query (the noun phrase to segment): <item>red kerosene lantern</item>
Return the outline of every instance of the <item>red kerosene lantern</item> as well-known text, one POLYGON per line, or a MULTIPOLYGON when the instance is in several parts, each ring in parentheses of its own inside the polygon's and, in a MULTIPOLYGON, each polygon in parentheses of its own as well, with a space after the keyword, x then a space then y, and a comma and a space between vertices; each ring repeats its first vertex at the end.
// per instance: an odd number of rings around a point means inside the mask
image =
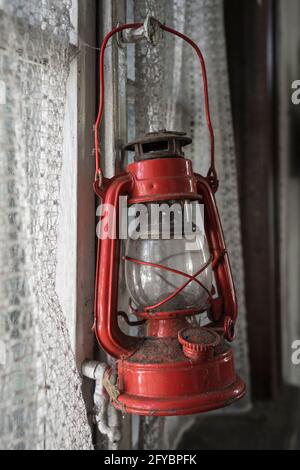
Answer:
MULTIPOLYGON (((147 134, 144 138, 124 147, 135 152, 134 162, 127 166, 126 171, 109 180, 102 176, 99 161, 98 131, 103 112, 104 80, 104 52, 108 41, 112 35, 126 29, 139 28, 144 25, 139 23, 118 26, 106 36, 101 47, 100 62, 100 102, 98 118, 95 126, 96 176, 94 187, 102 202, 115 208, 117 238, 99 238, 96 280, 95 303, 95 330, 98 341, 105 351, 116 359, 117 371, 109 370, 106 379, 106 387, 115 407, 123 411, 143 415, 175 415, 197 413, 223 407, 243 397, 245 393, 245 384, 237 375, 234 367, 233 352, 228 343, 234 339, 234 329, 237 317, 237 303, 229 261, 214 195, 218 186, 214 162, 214 136, 210 118, 205 64, 200 50, 190 38, 160 23, 160 28, 181 37, 194 48, 200 60, 204 84, 206 116, 211 139, 211 167, 206 177, 193 172, 191 161, 184 158, 183 147, 192 141, 184 134, 164 131, 147 134), (154 240, 145 233, 138 239, 128 237, 124 258, 120 259, 120 241, 118 237, 119 196, 128 196, 128 207, 143 203, 149 206, 155 203, 163 203, 170 207, 175 201, 182 207, 198 204, 204 204, 205 238, 196 231, 192 250, 188 249, 190 240, 184 232, 180 238, 173 225, 169 239, 165 239, 161 223, 157 222, 154 240), (118 281, 120 262, 125 262, 126 281, 131 300, 130 309, 138 319, 137 324, 145 323, 146 333, 144 337, 129 336, 122 331, 118 323, 119 315, 128 320, 127 314, 118 311, 118 281), (202 327, 192 321, 195 316, 207 311, 211 323, 202 327)), ((152 230, 154 221, 149 226, 152 230)))

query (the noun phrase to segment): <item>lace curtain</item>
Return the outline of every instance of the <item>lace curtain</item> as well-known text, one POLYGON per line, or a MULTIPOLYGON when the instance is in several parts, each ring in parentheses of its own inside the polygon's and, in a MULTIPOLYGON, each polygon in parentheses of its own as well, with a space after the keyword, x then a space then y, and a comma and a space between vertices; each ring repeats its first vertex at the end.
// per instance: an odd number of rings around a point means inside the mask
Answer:
MULTIPOLYGON (((249 371, 246 316, 244 292, 244 279, 237 183, 237 177, 227 69, 225 37, 223 19, 223 0, 168 0, 163 2, 155 0, 135 0, 134 4, 135 20, 142 20, 148 13, 190 36, 200 47, 206 59, 212 120, 216 136, 216 161, 220 182, 217 198, 237 291, 239 310, 237 337, 234 343, 236 365, 238 372, 249 385, 249 371)), ((195 170, 205 174, 209 166, 210 148, 208 132, 206 126, 203 106, 204 102, 199 64, 192 49, 187 46, 180 40, 165 34, 163 39, 157 47, 137 44, 135 56, 135 91, 136 135, 141 135, 150 130, 164 129, 186 131, 193 139, 193 143, 186 152, 187 157, 192 159, 195 170)), ((142 418, 141 432, 144 437, 142 445, 146 448, 173 447, 180 436, 179 429, 183 430, 192 424, 195 417, 161 419, 157 418, 142 418), (164 443, 161 437, 164 431, 164 443)), ((222 412, 230 413, 248 410, 250 403, 250 392, 247 398, 222 412)))
POLYGON ((0 256, 0 330, 0 449, 92 449, 91 438, 84 404, 81 394, 81 382, 76 368, 65 319, 55 289, 57 225, 63 140, 62 130, 64 118, 66 83, 69 67, 70 0, 1 0, 0 5, 0 184, 1 191, 0 256))

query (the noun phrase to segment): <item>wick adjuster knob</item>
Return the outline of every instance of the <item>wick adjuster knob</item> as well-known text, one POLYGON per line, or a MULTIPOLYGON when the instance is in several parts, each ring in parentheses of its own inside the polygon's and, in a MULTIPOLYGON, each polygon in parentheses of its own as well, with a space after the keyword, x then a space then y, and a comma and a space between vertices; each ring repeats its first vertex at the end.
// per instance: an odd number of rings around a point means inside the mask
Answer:
POLYGON ((214 354, 214 349, 220 342, 220 336, 214 330, 210 328, 200 327, 186 327, 178 332, 178 340, 183 347, 183 351, 184 355, 190 359, 194 360, 203 361, 213 358, 214 354))

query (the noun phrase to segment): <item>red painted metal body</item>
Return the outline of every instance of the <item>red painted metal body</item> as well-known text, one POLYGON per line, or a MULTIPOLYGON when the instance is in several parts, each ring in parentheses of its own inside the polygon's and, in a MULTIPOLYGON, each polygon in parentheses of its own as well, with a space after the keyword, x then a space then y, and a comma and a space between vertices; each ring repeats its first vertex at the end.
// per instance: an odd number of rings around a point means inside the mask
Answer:
MULTIPOLYGON (((142 24, 130 24, 117 27, 107 35, 101 48, 100 61, 100 101, 99 112, 95 128, 96 168, 95 191, 104 204, 110 204, 116 209, 115 216, 116 232, 118 236, 119 196, 128 196, 128 204, 181 200, 198 201, 204 205, 204 223, 211 258, 200 270, 192 275, 153 263, 127 258, 125 260, 159 269, 169 270, 186 278, 183 285, 175 290, 172 295, 156 304, 138 311, 131 306, 131 311, 139 318, 138 324, 146 322, 146 333, 144 337, 132 337, 124 333, 119 326, 118 317, 126 318, 126 313, 118 311, 118 279, 120 267, 120 239, 108 237, 98 241, 98 253, 96 273, 95 304, 95 333, 100 344, 107 353, 116 359, 117 369, 117 384, 108 389, 114 406, 124 412, 146 415, 175 415, 196 413, 226 406, 245 395, 245 384, 235 373, 233 353, 228 343, 234 339, 234 327, 237 317, 237 301, 222 229, 214 195, 218 186, 214 162, 214 138, 209 112, 207 81, 204 60, 199 49, 189 38, 161 24, 162 29, 177 35, 193 46, 200 60, 203 75, 207 124, 211 139, 211 166, 206 177, 194 173, 191 162, 183 157, 178 144, 186 145, 188 138, 175 136, 169 137, 173 154, 155 152, 155 158, 151 157, 129 164, 125 172, 109 180, 103 177, 100 167, 98 148, 98 129, 103 111, 104 84, 103 80, 104 62, 104 51, 110 37, 117 32, 127 28, 137 28, 142 24), (203 309, 160 311, 160 306, 175 298, 191 281, 202 285, 197 276, 210 264, 214 275, 216 290, 209 293, 209 304, 203 309), (211 322, 208 326, 192 328, 189 318, 206 310, 211 322)), ((137 148, 142 149, 143 141, 138 141, 137 148)), ((149 143, 149 135, 145 142, 149 143)))
POLYGON ((179 157, 177 158, 154 159, 135 162, 127 166, 127 171, 132 175, 134 182, 130 196, 129 204, 181 199, 193 199, 195 200, 200 198, 197 188, 197 181, 193 173, 191 161, 179 157))
POLYGON ((119 196, 127 195, 130 203, 176 199, 200 200, 205 206, 205 225, 219 298, 213 299, 210 312, 212 320, 210 327, 216 331, 220 339, 219 344, 213 347, 212 353, 204 362, 202 356, 194 359, 186 356, 178 338, 178 333, 189 324, 186 317, 199 311, 145 312, 137 312, 137 315, 147 318, 147 334, 145 338, 127 336, 120 329, 118 322, 118 281, 120 257, 120 243, 118 239, 106 239, 99 241, 100 254, 97 270, 97 278, 95 312, 95 325, 97 338, 104 349, 117 360, 119 398, 113 402, 115 406, 128 412, 141 414, 164 415, 195 413, 228 405, 245 394, 245 385, 235 374, 232 351, 223 338, 232 340, 233 330, 237 315, 236 298, 227 254, 213 191, 205 178, 193 173, 191 162, 182 158, 158 159, 129 164, 127 172, 113 179, 104 194, 104 203, 114 205, 118 212, 119 196), (219 306, 213 309, 215 303, 219 306))
POLYGON ((167 416, 198 413, 215 409, 229 405, 236 400, 241 398, 245 392, 245 385, 235 372, 234 367, 232 350, 227 346, 215 350, 214 358, 206 362, 189 360, 184 356, 177 339, 147 339, 138 352, 126 361, 118 361, 118 371, 120 395, 114 403, 117 408, 132 413, 143 415, 167 416))

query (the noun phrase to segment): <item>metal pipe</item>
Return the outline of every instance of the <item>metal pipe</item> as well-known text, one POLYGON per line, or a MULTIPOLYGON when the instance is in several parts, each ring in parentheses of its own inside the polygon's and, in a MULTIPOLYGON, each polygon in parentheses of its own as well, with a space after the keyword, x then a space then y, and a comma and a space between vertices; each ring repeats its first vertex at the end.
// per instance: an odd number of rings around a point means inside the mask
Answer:
POLYGON ((104 375, 109 368, 108 364, 90 360, 85 360, 82 365, 82 375, 95 381, 95 387, 93 399, 94 399, 94 406, 95 420, 100 433, 107 436, 109 443, 109 450, 117 450, 121 435, 117 411, 110 403, 109 397, 103 386, 104 375))

